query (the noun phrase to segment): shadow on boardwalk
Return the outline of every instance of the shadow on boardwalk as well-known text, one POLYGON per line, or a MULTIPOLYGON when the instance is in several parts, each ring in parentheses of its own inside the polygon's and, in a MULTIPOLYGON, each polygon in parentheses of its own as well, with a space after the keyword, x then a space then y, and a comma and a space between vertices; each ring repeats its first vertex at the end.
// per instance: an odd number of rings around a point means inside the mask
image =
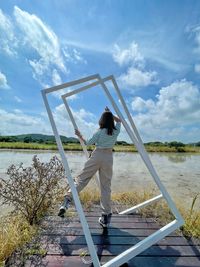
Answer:
MULTIPOLYGON (((124 266, 139 267, 163 267, 176 266, 176 261, 180 256, 180 252, 174 248, 168 246, 161 248, 156 245, 151 247, 139 255, 143 257, 137 257, 120 266, 126 267, 124 266), (171 257, 167 259, 165 258, 161 259, 158 255, 162 257, 166 255, 175 255, 175 257, 171 257)), ((114 236, 109 234, 109 230, 102 230, 102 234, 97 236, 95 244, 97 254, 102 265, 115 256, 116 256, 140 241, 137 237, 132 235, 128 235, 129 239, 129 244, 114 244, 112 243, 114 236)), ((78 250, 83 250, 83 237, 76 237, 73 241, 69 243, 66 237, 62 237, 60 241, 60 246, 62 250, 62 254, 66 256, 70 256, 74 255, 75 250, 80 251, 78 250)), ((114 232, 116 236, 124 238, 127 234, 127 232, 120 229, 112 227, 112 232, 114 232)), ((90 257, 86 257, 86 261, 90 259, 90 257)), ((187 265, 181 265, 185 267, 189 265, 187 265)), ((91 263, 90 266, 94 266, 91 263)), ((76 263, 73 264, 76 266, 76 263)))
MULTIPOLYGON (((16 253, 5 266, 20 267, 24 266, 28 267, 81 267, 92 266, 92 264, 85 265, 80 256, 83 251, 88 251, 86 242, 80 222, 77 216, 69 220, 68 218, 62 219, 55 216, 47 216, 42 224, 42 230, 39 236, 26 246, 25 252, 16 253), (45 255, 36 252, 31 255, 26 255, 27 248, 31 250, 38 245, 43 251, 47 251, 45 255)), ((151 218, 146 219, 136 215, 113 215, 111 225, 107 231, 103 231, 98 222, 98 214, 94 212, 87 212, 86 216, 91 232, 92 236, 99 259, 102 265, 117 255, 118 255, 139 242, 160 228, 151 218)), ((152 246, 137 256, 132 259, 122 266, 137 267, 200 267, 200 248, 199 250, 200 240, 193 239, 189 240, 177 233, 173 233, 157 244, 152 246)), ((89 261, 89 255, 84 258, 89 261)))

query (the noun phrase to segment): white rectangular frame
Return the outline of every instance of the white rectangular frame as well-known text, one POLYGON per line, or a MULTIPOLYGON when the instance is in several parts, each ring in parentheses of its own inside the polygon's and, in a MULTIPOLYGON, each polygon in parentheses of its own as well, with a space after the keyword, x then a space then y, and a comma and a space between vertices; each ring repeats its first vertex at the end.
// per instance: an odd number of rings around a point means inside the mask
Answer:
MULTIPOLYGON (((106 95, 110 101, 116 113, 120 118, 126 130, 137 149, 151 175, 156 183, 162 194, 135 206, 127 210, 120 212, 120 214, 128 214, 139 208, 143 207, 162 198, 165 198, 173 214, 176 219, 166 225, 132 247, 117 256, 103 265, 101 267, 116 267, 126 262, 160 240, 172 232, 182 225, 184 221, 167 191, 160 180, 155 170, 145 149, 141 139, 130 114, 113 75, 107 77, 102 80, 99 74, 96 74, 88 77, 63 84, 42 90, 42 95, 49 118, 56 140, 59 151, 65 170, 66 177, 68 180, 72 193, 75 205, 81 222, 88 247, 94 266, 99 267, 100 263, 97 255, 88 224, 85 217, 79 198, 68 164, 60 138, 56 126, 48 101, 46 94, 71 86, 90 81, 95 79, 96 81, 66 94, 61 95, 73 125, 76 130, 77 126, 65 97, 73 95, 97 85, 101 85, 106 95), (110 80, 112 82, 126 114, 131 125, 131 129, 126 121, 111 95, 105 83, 105 82, 110 80)), ((85 145, 81 143, 81 145, 85 145)))

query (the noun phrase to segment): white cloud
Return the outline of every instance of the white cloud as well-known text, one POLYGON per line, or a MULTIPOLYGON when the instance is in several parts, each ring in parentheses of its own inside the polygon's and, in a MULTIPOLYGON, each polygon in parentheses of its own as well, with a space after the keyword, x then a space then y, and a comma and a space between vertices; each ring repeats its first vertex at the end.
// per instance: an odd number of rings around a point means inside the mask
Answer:
POLYGON ((200 53, 200 26, 196 26, 198 27, 194 27, 192 30, 192 31, 195 35, 195 39, 197 46, 195 49, 196 52, 199 53, 200 53))
POLYGON ((55 68, 52 73, 52 81, 54 85, 57 85, 62 84, 62 80, 57 70, 55 68))
POLYGON ((38 116, 31 116, 23 113, 23 111, 16 109, 12 112, 9 112, 5 110, 1 109, 0 110, 0 116, 1 134, 6 135, 13 135, 27 133, 38 133, 38 131, 41 133, 48 134, 52 132, 50 128, 49 122, 45 121, 45 120, 38 116))
POLYGON ((6 78, 5 74, 3 74, 0 70, 0 89, 9 89, 9 86, 7 82, 7 78, 6 78))
POLYGON ((23 114, 22 110, 18 109, 15 109, 13 110, 15 114, 23 114))
POLYGON ((75 116, 78 118, 83 119, 81 120, 87 119, 92 120, 96 119, 96 116, 92 113, 88 111, 84 110, 86 109, 81 108, 80 110, 75 112, 75 116))
MULTIPOLYGON (((97 130, 98 126, 96 122, 97 122, 95 115, 88 111, 84 109, 76 110, 71 109, 72 112, 75 120, 79 128, 86 139, 88 138, 97 130)), ((74 136, 74 129, 70 119, 63 103, 62 105, 57 106, 54 111, 54 116, 59 129, 59 133, 69 136, 74 136)))
POLYGON ((119 64, 119 66, 127 67, 126 72, 122 74, 118 77, 118 81, 122 84, 122 87, 130 86, 137 87, 144 87, 153 84, 157 84, 158 82, 157 77, 157 73, 154 71, 149 71, 145 69, 146 66, 145 61, 143 56, 139 51, 138 44, 134 42, 133 41, 127 49, 122 49, 116 44, 115 44, 113 52, 113 60, 119 64))
POLYGON ((135 97, 132 102, 131 104, 132 108, 134 111, 138 111, 139 112, 148 110, 154 108, 155 104, 153 100, 151 99, 145 100, 140 97, 135 97))
POLYGON ((46 70, 47 72, 49 67, 49 66, 48 62, 46 62, 42 60, 36 61, 38 60, 30 60, 28 61, 32 68, 33 68, 34 72, 33 78, 34 77, 36 79, 38 78, 36 77, 42 76, 46 70))
MULTIPOLYGON (((188 27, 186 28, 186 32, 189 32, 190 35, 191 33, 194 37, 194 39, 196 43, 196 47, 194 48, 194 52, 198 55, 200 55, 200 26, 197 26, 193 27, 188 27)), ((194 63, 194 71, 199 74, 200 72, 200 63, 196 63, 195 65, 194 63)))
POLYGON ((71 62, 75 64, 82 63, 87 64, 87 62, 83 57, 80 52, 76 48, 72 48, 66 45, 65 44, 62 48, 62 51, 65 58, 68 62, 71 62))
POLYGON ((76 62, 80 63, 78 62, 82 62, 86 64, 87 64, 87 62, 82 56, 80 52, 79 50, 78 52, 78 50, 74 48, 73 50, 73 54, 74 58, 76 61, 76 62))
POLYGON ((66 60, 69 61, 73 61, 73 59, 70 52, 69 51, 68 46, 64 46, 62 49, 63 54, 66 60))
POLYGON ((143 71, 134 67, 130 67, 127 71, 127 73, 123 74, 119 77, 119 80, 123 83, 129 86, 135 86, 142 87, 147 86, 151 84, 157 84, 158 82, 157 78, 157 74, 154 70, 153 72, 143 71))
POLYGON ((16 102, 21 103, 22 102, 21 98, 17 97, 19 96, 14 96, 14 100, 15 98, 16 102))
MULTIPOLYGON (((52 134, 51 126, 47 116, 46 112, 40 115, 35 116, 27 115, 23 111, 19 109, 15 109, 11 112, 5 111, 7 110, 0 109, 0 122, 1 128, 0 133, 3 135, 12 135, 28 133, 35 133, 52 134)), ((95 116, 95 115, 85 109, 75 110, 72 109, 73 114, 76 122, 79 128, 85 137, 85 138, 89 138, 97 129, 99 127, 97 123, 98 121, 95 116)), ((68 116, 68 114, 63 103, 53 109, 53 113, 57 128, 58 128, 59 134, 67 136, 75 136, 73 127, 71 121, 68 116)))
MULTIPOLYGON (((57 70, 55 68, 52 73, 52 79, 53 85, 56 85, 54 86, 62 84, 62 80, 57 70)), ((64 94, 72 91, 71 90, 70 88, 67 89, 61 89, 57 91, 53 92, 53 95, 57 97, 58 98, 59 98, 64 94)), ((68 96, 68 101, 69 99, 72 100, 77 99, 77 95, 73 95, 69 97, 68 96)))
MULTIPOLYGON (((141 98, 134 98, 132 104, 133 109, 140 112, 134 117, 136 124, 142 132, 145 137, 151 140, 156 140, 185 139, 189 138, 189 135, 187 127, 192 125, 199 124, 200 110, 200 93, 199 88, 192 83, 184 79, 180 81, 177 81, 166 87, 161 88, 157 96, 156 97, 157 99, 153 101, 152 99, 144 100, 141 98)), ((196 139, 200 138, 196 134, 196 139)), ((187 141, 192 141, 191 139, 187 141)))
POLYGON ((195 64, 194 68, 196 73, 200 73, 200 64, 195 64))
POLYGON ((71 71, 66 67, 65 62, 70 62, 74 64, 82 63, 87 64, 87 62, 76 48, 72 47, 68 48, 66 44, 61 45, 56 33, 37 16, 21 9, 15 5, 13 13, 13 17, 11 18, 4 14, 0 8, 0 30, 1 34, 0 43, 0 51, 4 52, 11 56, 16 55, 21 55, 26 56, 26 61, 31 67, 33 71, 33 78, 35 79, 45 88, 52 85, 51 82, 53 77, 53 85, 54 85, 59 74, 58 74, 56 78, 55 69, 57 73, 62 72, 66 75, 71 71), (28 49, 29 53, 25 54, 28 49))
POLYGON ((36 52, 39 59, 33 59, 28 61, 34 70, 35 74, 34 78, 40 79, 37 77, 46 73, 49 69, 51 65, 55 66, 62 71, 66 73, 67 72, 61 52, 60 44, 58 38, 51 28, 43 22, 40 18, 35 15, 22 10, 16 6, 14 8, 14 15, 18 26, 23 34, 23 40, 24 44, 29 46, 36 52))
POLYGON ((121 66, 131 63, 131 64, 135 63, 136 64, 143 64, 144 59, 140 52, 139 53, 138 44, 134 42, 132 42, 129 47, 129 48, 123 50, 116 44, 114 45, 113 56, 114 61, 118 63, 121 66))
POLYGON ((16 51, 15 49, 17 46, 18 42, 15 36, 14 32, 14 28, 10 18, 3 13, 1 9, 0 10, 0 30, 1 34, 0 43, 0 50, 11 56, 16 55, 16 51))

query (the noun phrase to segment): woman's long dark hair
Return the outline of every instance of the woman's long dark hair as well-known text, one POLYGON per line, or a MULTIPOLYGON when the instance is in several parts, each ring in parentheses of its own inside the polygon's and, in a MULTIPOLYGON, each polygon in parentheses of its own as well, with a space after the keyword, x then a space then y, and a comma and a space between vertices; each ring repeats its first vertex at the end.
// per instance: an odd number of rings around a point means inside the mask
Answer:
POLYGON ((113 133, 114 128, 116 130, 114 122, 113 115, 110 111, 105 111, 101 116, 100 121, 99 119, 99 123, 100 129, 106 128, 107 129, 107 133, 108 135, 112 135, 113 133))

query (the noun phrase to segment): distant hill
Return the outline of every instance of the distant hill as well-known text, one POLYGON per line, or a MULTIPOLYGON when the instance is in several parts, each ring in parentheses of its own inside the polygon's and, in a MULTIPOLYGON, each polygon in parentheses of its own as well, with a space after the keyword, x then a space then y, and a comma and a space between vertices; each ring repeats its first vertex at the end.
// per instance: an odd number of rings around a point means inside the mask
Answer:
MULTIPOLYGON (((33 134, 20 134, 22 135, 6 136, 0 136, 0 141, 9 142, 24 142, 29 143, 33 142, 42 143, 56 143, 54 135, 33 134)), ((66 137, 61 135, 60 137, 62 142, 65 143, 79 143, 79 141, 77 138, 71 137, 66 137)))

